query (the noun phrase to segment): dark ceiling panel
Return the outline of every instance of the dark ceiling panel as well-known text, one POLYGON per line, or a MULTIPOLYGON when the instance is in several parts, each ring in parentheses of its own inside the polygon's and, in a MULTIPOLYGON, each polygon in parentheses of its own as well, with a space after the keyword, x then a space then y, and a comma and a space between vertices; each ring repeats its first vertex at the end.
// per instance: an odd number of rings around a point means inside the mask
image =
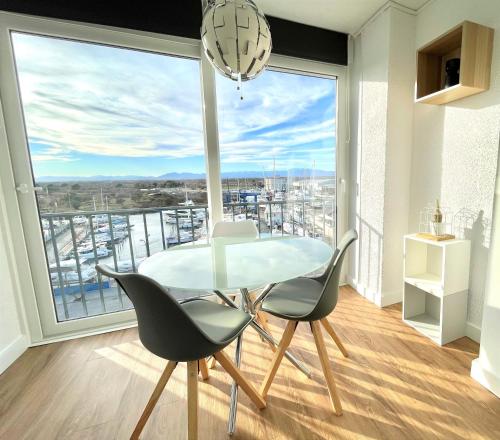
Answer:
MULTIPOLYGON (((0 10, 54 18, 112 26, 199 39, 202 16, 201 0, 144 0, 136 2, 109 0, 0 0, 0 10)), ((347 34, 326 30, 273 17, 268 17, 273 39, 273 52, 278 54, 344 65, 347 65, 347 34)))
POLYGON ((347 34, 314 27, 278 18, 267 16, 270 25, 273 43, 273 53, 290 56, 343 65, 347 65, 347 34))
POLYGON ((99 24, 186 37, 199 39, 202 14, 200 0, 144 0, 140 1, 96 0, 0 0, 0 9, 8 11, 55 18, 99 24))

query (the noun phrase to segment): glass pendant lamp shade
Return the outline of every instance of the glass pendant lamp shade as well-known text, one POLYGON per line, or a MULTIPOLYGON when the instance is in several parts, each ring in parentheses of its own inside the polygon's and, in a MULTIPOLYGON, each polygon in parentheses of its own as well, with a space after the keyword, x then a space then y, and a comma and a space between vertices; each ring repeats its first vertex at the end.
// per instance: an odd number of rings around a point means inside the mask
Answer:
POLYGON ((202 43, 206 54, 212 65, 224 75, 236 81, 246 81, 254 78, 266 67, 271 53, 272 43, 269 25, 264 15, 251 0, 214 0, 209 2, 204 12, 201 30, 202 43))

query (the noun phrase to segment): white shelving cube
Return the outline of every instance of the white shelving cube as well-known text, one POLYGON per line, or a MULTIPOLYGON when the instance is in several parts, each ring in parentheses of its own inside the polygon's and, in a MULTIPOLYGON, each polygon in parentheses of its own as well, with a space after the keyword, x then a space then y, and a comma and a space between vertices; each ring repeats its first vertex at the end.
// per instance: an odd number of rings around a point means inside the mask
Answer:
POLYGON ((403 320, 408 324, 440 345, 442 345, 464 336, 467 311, 467 303, 470 255, 470 242, 466 240, 456 240, 436 241, 419 238, 415 233, 404 237, 404 277, 403 300, 403 320))

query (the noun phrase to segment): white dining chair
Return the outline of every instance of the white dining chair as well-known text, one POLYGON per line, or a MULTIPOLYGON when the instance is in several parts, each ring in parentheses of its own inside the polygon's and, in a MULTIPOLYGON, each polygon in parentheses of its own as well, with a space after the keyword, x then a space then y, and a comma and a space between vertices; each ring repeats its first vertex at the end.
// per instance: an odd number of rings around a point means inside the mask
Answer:
MULTIPOLYGON (((211 236, 212 238, 229 237, 242 237, 259 238, 259 232, 253 220, 247 218, 247 220, 235 222, 221 221, 215 223, 213 227, 211 236)), ((256 316, 257 320, 264 329, 270 334, 270 330, 267 321, 268 321, 267 314, 257 309, 256 316)), ((258 292, 254 290, 250 292, 250 299, 255 300, 258 292)), ((234 302, 236 294, 233 293, 228 295, 234 302)), ((215 364, 213 358, 209 364, 212 369, 215 364)), ((271 346, 274 352, 275 347, 272 344, 271 346)))
POLYGON ((243 221, 235 222, 220 221, 215 223, 212 230, 211 238, 224 237, 248 237, 257 238, 259 234, 258 230, 253 220, 248 219, 243 221))

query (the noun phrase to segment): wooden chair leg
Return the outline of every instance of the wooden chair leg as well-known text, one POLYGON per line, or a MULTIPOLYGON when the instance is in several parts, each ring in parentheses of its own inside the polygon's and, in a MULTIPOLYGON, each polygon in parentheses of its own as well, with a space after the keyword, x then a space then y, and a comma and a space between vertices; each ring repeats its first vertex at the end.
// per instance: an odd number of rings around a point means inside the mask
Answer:
POLYGON ((198 364, 199 371, 203 380, 208 380, 209 378, 209 373, 206 359, 204 358, 198 361, 199 366, 198 364))
POLYGON ((189 361, 187 364, 187 380, 188 392, 187 396, 188 414, 188 440, 198 440, 198 361, 189 361))
POLYGON ((342 353, 344 357, 348 358, 348 353, 343 344, 331 325, 328 321, 327 318, 324 318, 320 320, 325 329, 331 337, 339 349, 342 353))
POLYGON ((141 416, 131 436, 131 440, 138 440, 140 435, 164 389, 176 366, 177 362, 169 361, 156 386, 141 416))
POLYGON ((214 356, 213 355, 210 359, 209 363, 208 364, 209 369, 214 369, 216 365, 216 360, 214 356))
POLYGON ((329 363, 329 360, 320 325, 318 321, 309 322, 313 334, 319 357, 323 372, 326 380, 330 398, 333 404, 335 414, 338 416, 342 415, 342 408, 340 400, 338 396, 334 379, 329 363))
POLYGON ((273 357, 270 368, 265 377, 260 389, 260 393, 264 399, 266 397, 269 389, 271 385, 285 352, 289 346, 298 323, 297 321, 288 321, 287 325, 277 349, 273 357))
POLYGON ((241 372, 233 362, 229 358, 222 350, 214 355, 216 359, 220 364, 228 373, 238 385, 249 397, 253 402, 259 409, 264 409, 266 406, 266 402, 250 382, 243 376, 241 372))

